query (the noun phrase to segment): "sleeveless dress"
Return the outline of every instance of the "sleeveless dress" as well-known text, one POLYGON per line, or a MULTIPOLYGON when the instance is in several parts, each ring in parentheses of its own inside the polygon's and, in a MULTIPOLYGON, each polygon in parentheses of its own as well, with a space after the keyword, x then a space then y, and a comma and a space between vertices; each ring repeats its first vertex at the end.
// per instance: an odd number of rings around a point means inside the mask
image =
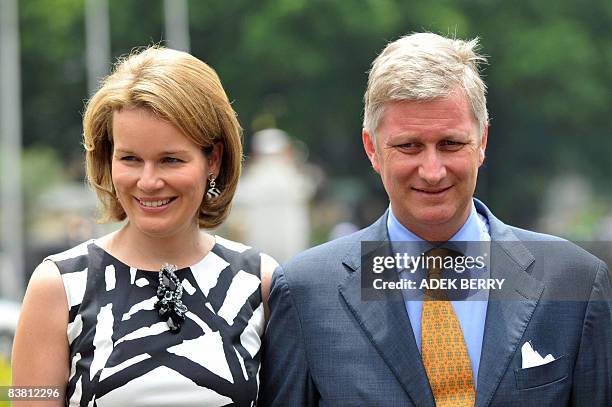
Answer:
POLYGON ((273 259, 244 245, 215 236, 215 245, 203 259, 193 266, 175 271, 183 287, 182 300, 189 310, 179 332, 173 334, 154 308, 157 299, 158 273, 131 268, 106 252, 92 239, 65 252, 47 257, 60 269, 69 307, 69 322, 67 332, 70 348, 70 372, 66 395, 66 406, 132 407, 140 406, 254 406, 258 395, 261 338, 265 322, 260 286, 260 271, 262 264, 276 265, 273 259))

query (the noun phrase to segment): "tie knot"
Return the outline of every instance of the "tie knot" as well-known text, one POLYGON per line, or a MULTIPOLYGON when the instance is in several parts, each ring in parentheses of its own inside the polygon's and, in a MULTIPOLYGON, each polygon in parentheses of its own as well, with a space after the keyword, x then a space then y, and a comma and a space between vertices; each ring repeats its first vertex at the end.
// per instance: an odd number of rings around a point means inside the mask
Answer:
POLYGON ((435 274, 437 275, 441 273, 443 269, 447 268, 448 265, 454 265, 454 259, 461 256, 461 253, 454 250, 443 247, 437 247, 432 249, 431 249, 424 253, 426 263, 426 269, 428 270, 428 274, 435 274))
POLYGON ((458 257, 462 256, 462 254, 454 250, 443 247, 437 247, 424 252, 425 267, 427 270, 427 285, 424 294, 424 300, 448 301, 448 297, 442 276, 442 271, 445 269, 454 269, 455 259, 458 257))

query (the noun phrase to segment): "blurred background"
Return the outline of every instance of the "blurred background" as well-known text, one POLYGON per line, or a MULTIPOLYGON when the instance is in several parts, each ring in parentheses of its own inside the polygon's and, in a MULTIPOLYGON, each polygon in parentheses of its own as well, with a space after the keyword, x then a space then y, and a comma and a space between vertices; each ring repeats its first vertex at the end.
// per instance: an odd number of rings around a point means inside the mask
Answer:
POLYGON ((484 68, 491 122, 486 162, 481 171, 476 194, 505 222, 563 236, 572 240, 612 241, 612 117, 612 1, 543 0, 539 1, 464 0, 427 2, 392 0, 190 0, 0 0, 0 81, 1 176, 0 315, 0 385, 8 380, 8 355, 18 306, 30 273, 44 256, 119 227, 96 224, 96 199, 84 182, 81 116, 86 102, 116 59, 137 47, 158 43, 189 52, 211 65, 218 73, 244 128, 245 168, 231 217, 218 233, 254 245, 283 261, 299 250, 365 226, 380 216, 389 203, 377 175, 372 171, 361 144, 362 99, 370 63, 388 42, 413 31, 429 31, 461 38, 479 37, 490 64, 484 68))

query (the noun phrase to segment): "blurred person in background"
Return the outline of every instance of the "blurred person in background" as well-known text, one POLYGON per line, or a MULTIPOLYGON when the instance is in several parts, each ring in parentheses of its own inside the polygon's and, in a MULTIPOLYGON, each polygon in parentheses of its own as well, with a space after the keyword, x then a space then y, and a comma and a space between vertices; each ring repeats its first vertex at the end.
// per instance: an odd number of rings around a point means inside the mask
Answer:
MULTIPOLYGON (((365 95, 363 146, 371 164, 380 177, 391 202, 388 210, 371 227, 306 251, 279 267, 274 273, 270 296, 270 318, 264 339, 261 398, 264 406, 503 406, 612 406, 612 289, 607 264, 568 241, 505 225, 480 201, 473 197, 479 168, 484 163, 488 132, 485 87, 477 68, 486 59, 476 52, 478 40, 465 41, 419 32, 391 42, 373 62, 365 95), (366 259, 377 246, 393 260, 398 242, 409 242, 428 251, 403 254, 439 257, 459 241, 469 248, 490 241, 490 277, 505 281, 503 288, 478 290, 485 300, 453 301, 426 288, 417 299, 405 300, 406 292, 389 290, 372 299, 363 296, 373 272, 366 259), (363 241, 378 245, 362 246, 363 241)), ((394 266, 382 273, 394 284, 406 273, 394 266)), ((441 268, 419 269, 430 282, 441 268)))
POLYGON ((53 405, 88 406, 162 405, 166 406, 227 405, 251 406, 257 398, 261 339, 265 321, 263 298, 276 262, 270 257, 244 245, 204 232, 221 224, 228 215, 240 173, 242 157, 241 128, 215 71, 198 59, 186 53, 155 46, 123 58, 88 103, 83 120, 88 180, 99 198, 104 220, 125 221, 119 231, 81 244, 65 252, 47 257, 35 270, 28 286, 13 347, 13 386, 60 386, 66 397, 53 405))

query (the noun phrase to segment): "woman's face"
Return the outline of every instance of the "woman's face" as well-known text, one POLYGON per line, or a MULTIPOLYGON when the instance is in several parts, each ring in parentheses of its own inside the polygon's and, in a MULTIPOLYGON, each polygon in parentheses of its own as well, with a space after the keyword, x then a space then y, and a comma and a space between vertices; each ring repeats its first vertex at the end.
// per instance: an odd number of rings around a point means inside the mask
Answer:
POLYGON ((200 147, 184 136, 182 132, 170 123, 158 117, 148 110, 140 108, 130 108, 115 112, 113 116, 113 135, 112 180, 118 199, 127 215, 130 225, 143 234, 153 237, 173 237, 192 228, 197 228, 197 214, 206 190, 207 176, 211 172, 217 177, 223 148, 221 143, 217 143, 209 156, 205 156, 200 147))

